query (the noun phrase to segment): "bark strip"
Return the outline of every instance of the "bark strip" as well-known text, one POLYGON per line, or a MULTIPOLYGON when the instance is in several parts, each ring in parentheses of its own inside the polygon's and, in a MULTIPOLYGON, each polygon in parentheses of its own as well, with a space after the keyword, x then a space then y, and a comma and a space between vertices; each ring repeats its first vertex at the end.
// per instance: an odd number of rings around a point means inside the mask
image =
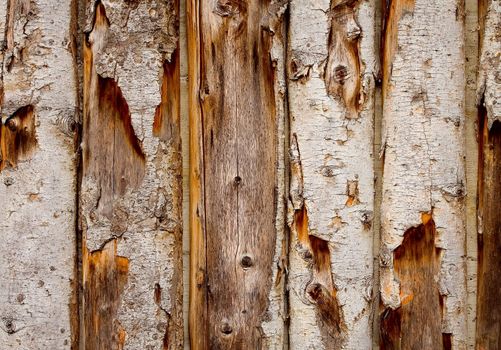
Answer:
POLYGON ((334 349, 345 348, 362 349, 371 347, 371 287, 373 282, 372 233, 374 182, 372 144, 373 139, 375 54, 374 50, 375 12, 376 1, 336 1, 291 1, 288 55, 288 83, 291 132, 291 172, 289 218, 291 233, 289 287, 290 291, 290 348, 295 349, 334 349))
POLYGON ((177 55, 178 39, 178 2, 159 2, 150 0, 119 3, 103 0, 87 6, 88 25, 83 44, 83 80, 84 108, 82 146, 83 160, 82 169, 83 173, 80 203, 83 246, 83 285, 82 346, 86 349, 121 349, 158 348, 181 349, 183 344, 182 299, 182 172, 179 112, 179 60, 177 55))
POLYGON ((463 40, 464 24, 462 2, 420 0, 416 1, 390 1, 386 10, 383 37, 383 124, 382 139, 384 163, 381 215, 382 232, 380 258, 381 321, 380 330, 380 346, 385 349, 410 349, 418 347, 441 349, 462 349, 466 347, 465 212, 464 198, 465 194, 464 133, 464 88, 465 84, 463 40), (443 41, 445 32, 448 39, 443 41))
POLYGON ((70 304, 74 302, 75 220, 76 174, 74 156, 73 130, 77 104, 74 53, 71 48, 73 14, 71 1, 27 0, 9 0, 0 2, 0 73, 1 77, 0 90, 1 119, 0 124, 0 342, 1 349, 68 349, 75 345, 76 331, 72 326, 72 312, 70 304))

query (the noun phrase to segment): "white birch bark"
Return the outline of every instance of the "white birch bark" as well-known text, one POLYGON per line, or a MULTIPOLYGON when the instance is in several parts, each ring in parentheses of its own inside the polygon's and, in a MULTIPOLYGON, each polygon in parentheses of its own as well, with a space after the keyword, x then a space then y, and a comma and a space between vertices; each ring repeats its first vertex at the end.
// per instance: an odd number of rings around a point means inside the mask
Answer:
MULTIPOLYGON (((414 311, 405 325, 403 320, 401 339, 403 349, 416 343, 425 348, 431 346, 441 348, 442 336, 452 341, 452 349, 464 349, 466 344, 465 235, 464 204, 465 186, 464 163, 464 100, 465 80, 464 73, 463 10, 459 2, 418 0, 414 1, 393 1, 386 19, 383 96, 384 100, 383 121, 384 172, 383 177, 381 265, 381 294, 383 306, 388 310, 426 310, 421 313, 414 311), (403 245, 404 234, 410 229, 428 225, 434 220, 434 244, 416 256, 416 262, 428 253, 432 261, 424 261, 421 269, 415 271, 412 279, 406 280, 396 272, 395 250, 403 245), (427 314, 426 304, 434 305, 436 287, 443 300, 443 311, 436 307, 432 314, 427 314), (433 300, 417 301, 421 292, 432 290, 433 300), (428 272, 435 273, 430 284, 417 286, 428 272), (419 332, 417 324, 430 325, 419 332), (433 329, 433 322, 438 322, 438 329, 433 329), (435 247, 441 250, 435 257, 435 247), (412 290, 413 284, 421 289, 412 290), (433 267, 436 262, 437 272, 433 267)), ((403 247, 404 251, 412 251, 412 245, 403 247)), ((404 270, 408 261, 401 261, 400 265, 404 270)), ((382 326, 382 332, 389 331, 382 326)), ((414 243, 422 241, 418 237, 414 243)))
POLYGON ((2 125, 0 174, 0 348, 5 349, 70 349, 74 334, 71 323, 77 319, 72 312, 75 257, 75 201, 76 175, 74 157, 73 129, 77 104, 72 22, 72 1, 31 0, 2 0, 0 4, 0 30, 2 42, 1 58, 2 62, 2 124, 12 116, 12 130, 2 125), (15 145, 8 135, 32 133, 33 127, 37 145, 27 152, 20 150, 33 140, 29 137, 23 139, 21 143, 15 145), (8 149, 21 151, 18 158, 8 149), (25 106, 27 113, 15 113, 25 106))
POLYGON ((372 345, 371 332, 371 307, 373 275, 372 236, 373 202, 374 192, 372 143, 373 139, 375 47, 375 1, 335 1, 321 0, 299 1, 292 0, 291 4, 289 38, 289 104, 291 127, 291 174, 289 219, 292 230, 291 238, 289 283, 290 307, 290 345, 292 349, 370 349, 372 345), (329 250, 326 255, 313 246, 319 243, 329 250), (337 319, 328 321, 331 312, 339 312, 337 319), (331 264, 321 264, 317 259, 327 259, 331 264), (318 290, 330 296, 318 297, 318 290), (324 302, 330 305, 322 311, 324 302))

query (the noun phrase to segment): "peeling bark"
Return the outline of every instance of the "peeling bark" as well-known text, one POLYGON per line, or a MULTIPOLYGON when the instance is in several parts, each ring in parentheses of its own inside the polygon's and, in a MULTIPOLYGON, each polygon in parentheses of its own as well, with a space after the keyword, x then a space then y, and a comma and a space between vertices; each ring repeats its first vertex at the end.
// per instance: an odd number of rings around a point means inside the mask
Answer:
POLYGON ((176 53, 178 29, 178 4, 175 0, 161 3, 154 1, 139 1, 120 3, 105 0, 86 5, 89 23, 83 46, 84 111, 82 144, 83 162, 83 176, 80 200, 83 237, 83 275, 84 273, 82 346, 86 349, 140 349, 159 348, 180 349, 183 345, 182 300, 182 221, 181 146, 179 137, 170 137, 163 131, 164 122, 169 124, 169 135, 179 135, 179 71, 176 53), (103 310, 108 310, 105 320, 103 310), (155 128, 155 116, 159 128, 155 128))
POLYGON ((479 112, 479 142, 478 205, 478 269, 476 343, 477 349, 497 349, 501 347, 501 307, 499 301, 501 294, 501 283, 499 279, 499 272, 501 268, 501 207, 499 196, 501 189, 501 109, 499 105, 501 98, 500 60, 501 38, 501 5, 499 1, 480 1, 481 43, 481 53, 478 84, 479 112))
POLYGON ((357 22, 355 9, 358 5, 358 1, 341 1, 331 1, 330 16, 331 16, 330 29, 328 44, 328 55, 324 78, 328 93, 331 97, 337 97, 342 100, 347 111, 347 117, 357 118, 361 102, 361 80, 362 78, 360 70, 361 60, 359 56, 360 37, 362 33, 362 30, 357 22))
POLYGON ((392 72, 395 55, 398 50, 398 26, 401 18, 407 15, 412 15, 415 4, 415 0, 387 0, 384 4, 384 10, 383 17, 384 19, 382 37, 382 55, 381 60, 383 83, 382 93, 384 99, 390 87, 389 82, 392 72))
POLYGON ((283 220, 283 125, 284 121, 283 46, 284 35, 282 17, 285 7, 285 2, 265 1, 236 2, 218 1, 214 3, 189 1, 188 6, 188 31, 190 60, 191 150, 191 223, 192 227, 191 250, 191 303, 190 307, 191 345, 193 349, 218 348, 267 348, 278 349, 283 346, 283 283, 273 283, 280 280, 279 263, 282 252, 283 220))
POLYGON ((462 2, 414 1, 390 1, 385 18, 383 57, 383 140, 384 164, 381 215, 382 232, 380 257, 381 285, 381 347, 388 349, 409 349, 422 347, 466 349, 465 215, 464 208, 465 182, 463 129, 464 125, 464 63, 462 2), (443 41, 446 32, 448 40, 443 41), (415 325, 428 325, 423 328, 415 325))
POLYGON ((1 81, 0 88, 1 119, 0 126, 0 341, 1 349, 68 349, 76 344, 76 335, 72 325, 72 304, 74 300, 75 213, 76 173, 74 158, 73 128, 77 103, 74 53, 71 46, 73 13, 71 1, 25 0, 0 1, 1 81))
POLYGON ((343 332, 347 331, 343 319, 342 311, 337 298, 337 290, 334 285, 331 268, 331 255, 328 243, 329 242, 309 234, 308 223, 308 215, 304 206, 299 210, 295 211, 292 231, 298 234, 298 245, 296 249, 300 250, 304 260, 311 262, 312 270, 312 274, 311 279, 305 287, 305 292, 317 306, 317 311, 320 321, 319 326, 325 342, 336 348, 340 348, 345 341, 343 332))
POLYGON ((289 104, 291 127, 291 173, 289 218, 292 232, 290 251, 290 348, 295 349, 368 349, 372 346, 371 331, 372 250, 373 184, 373 161, 372 154, 374 103, 373 97, 376 60, 374 53, 375 1, 316 1, 291 1, 289 41, 289 104))

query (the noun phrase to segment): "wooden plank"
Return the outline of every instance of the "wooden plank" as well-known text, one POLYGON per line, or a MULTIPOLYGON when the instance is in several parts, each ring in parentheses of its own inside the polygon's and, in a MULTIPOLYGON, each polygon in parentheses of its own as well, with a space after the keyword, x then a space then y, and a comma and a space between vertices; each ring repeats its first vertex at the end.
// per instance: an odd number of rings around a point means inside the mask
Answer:
POLYGON ((83 45, 84 97, 83 142, 83 174, 80 200, 81 222, 83 233, 82 263, 83 285, 82 345, 83 349, 148 348, 179 349, 183 347, 182 299, 182 175, 179 111, 179 56, 177 32, 178 2, 161 3, 154 1, 116 3, 102 0, 93 4, 87 3, 88 26, 83 45))
POLYGON ((478 186, 478 278, 477 301, 476 349, 497 349, 501 347, 501 307, 499 301, 501 294, 501 283, 498 275, 501 268, 501 203, 499 199, 499 194, 501 190, 501 108, 499 104, 501 97, 501 83, 499 77, 499 73, 501 69, 500 57, 501 45, 501 2, 495 1, 479 1, 479 20, 481 31, 481 54, 479 68, 477 97, 479 106, 479 163, 478 186))
POLYGON ((191 259, 191 305, 190 309, 191 343, 193 349, 218 348, 281 348, 283 335, 281 270, 277 266, 280 257, 283 232, 283 136, 279 136, 283 128, 284 86, 279 84, 283 79, 283 3, 271 1, 227 2, 189 1, 188 6, 188 28, 190 65, 191 151, 191 222, 192 228, 191 259))
POLYGON ((466 347, 465 219, 464 212, 465 179, 464 150, 464 106, 465 82, 463 41, 464 37, 463 3, 459 2, 416 0, 387 2, 383 39, 383 134, 384 156, 383 193, 381 212, 382 234, 380 257, 381 270, 381 334, 380 345, 381 349, 409 349, 413 348, 462 349, 466 347))
POLYGON ((371 329, 373 270, 373 229, 372 225, 374 205, 373 136, 375 73, 376 66, 375 45, 375 1, 335 1, 319 0, 297 1, 291 2, 288 54, 288 78, 291 133, 291 161, 290 210, 293 216, 291 220, 290 269, 290 349, 367 349, 372 347, 371 329))
POLYGON ((208 341, 207 324, 208 320, 207 307, 208 288, 206 272, 206 243, 207 237, 205 231, 204 172, 203 133, 202 113, 199 96, 201 77, 201 64, 200 41, 201 37, 200 26, 200 2, 195 0, 187 0, 187 35, 189 58, 188 71, 188 93, 190 136, 189 150, 190 156, 190 199, 189 212, 190 234, 190 287, 189 322, 190 344, 192 349, 208 349, 208 341))
POLYGON ((465 70, 466 74, 465 111, 465 146, 466 156, 465 160, 466 166, 466 196, 465 200, 466 210, 466 245, 467 259, 466 263, 467 275, 467 327, 468 335, 467 348, 474 348, 475 340, 477 273, 477 201, 478 195, 477 191, 478 183, 478 160, 479 156, 477 132, 478 126, 478 110, 476 100, 477 80, 479 55, 478 34, 478 0, 465 0, 465 7, 464 11, 465 23, 465 70))
POLYGON ((77 93, 74 36, 74 5, 72 1, 26 0, 0 1, 1 71, 0 178, 0 342, 2 349, 69 349, 76 346, 78 317, 74 284, 75 263, 76 167, 74 153, 74 131, 77 108, 77 93))

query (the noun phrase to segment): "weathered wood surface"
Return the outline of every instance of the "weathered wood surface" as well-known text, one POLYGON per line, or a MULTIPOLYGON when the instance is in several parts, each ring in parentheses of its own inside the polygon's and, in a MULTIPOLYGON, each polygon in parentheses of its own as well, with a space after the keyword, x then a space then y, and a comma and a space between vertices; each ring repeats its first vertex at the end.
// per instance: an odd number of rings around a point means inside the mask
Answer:
POLYGON ((1 74, 0 177, 0 348, 5 349, 69 349, 74 341, 76 309, 74 290, 75 280, 74 272, 75 264, 76 167, 74 159, 74 141, 72 135, 77 108, 75 69, 74 24, 75 19, 72 1, 31 0, 4 0, 0 2, 1 74))
POLYGON ((461 2, 421 0, 345 0, 186 1, 187 38, 179 35, 179 0, 77 1, 29 0, 0 0, 1 117, 0 130, 0 349, 22 349, 197 349, 368 349, 378 342, 381 349, 496 349, 501 346, 500 257, 501 124, 500 85, 501 6, 499 0, 466 0, 466 11, 461 2), (189 195, 190 247, 183 247, 181 140, 182 106, 189 111, 189 146, 189 195), (184 276, 191 300, 182 320, 183 249, 191 257, 184 276), (380 155, 383 166, 381 212, 373 179, 380 155), (472 118, 478 103, 478 172, 472 156, 476 151, 472 118), (181 92, 180 66, 188 64, 188 102, 181 92), (380 63, 379 57, 378 8, 384 7, 380 63), (481 57, 475 49, 477 5, 481 57), (476 102, 474 96, 477 60, 479 64, 476 102), (381 134, 381 154, 373 137, 381 134), (466 254, 468 258, 468 298, 466 294, 466 254), (464 147, 469 168, 465 179, 464 147), (475 259, 478 235, 478 266, 475 259))
POLYGON ((381 213, 382 233, 380 260, 381 282, 381 349, 431 348, 436 349, 466 349, 465 233, 464 212, 465 178, 464 173, 464 94, 463 9, 461 3, 447 1, 407 0, 387 2, 383 35, 383 122, 382 135, 384 163, 382 203, 381 213))
POLYGON ((191 180, 191 208, 192 242, 190 326, 192 349, 218 348, 283 348, 282 283, 284 279, 279 259, 282 253, 284 184, 283 137, 284 110, 283 61, 284 30, 282 18, 285 2, 264 1, 234 2, 189 1, 188 6, 188 29, 190 60, 191 180))
POLYGON ((81 221, 83 233, 82 256, 83 296, 81 341, 83 349, 181 349, 183 344, 182 299, 182 203, 179 107, 178 2, 139 1, 119 2, 102 0, 95 3, 88 1, 85 8, 87 26, 83 46, 83 99, 84 105, 82 145, 83 171, 80 201, 81 221))
POLYGON ((374 80, 376 65, 375 44, 375 1, 297 1, 291 0, 288 54, 288 84, 291 131, 291 174, 289 219, 291 230, 289 285, 290 309, 290 349, 368 349, 372 346, 371 329, 373 269, 372 244, 374 185, 373 158, 374 80))
POLYGON ((501 2, 496 0, 487 1, 480 1, 479 18, 481 33, 481 51, 478 82, 479 124, 479 142, 480 154, 479 159, 478 190, 479 194, 478 203, 478 276, 476 339, 476 348, 480 350, 495 349, 501 348, 501 305, 498 301, 501 297, 501 282, 499 275, 501 268, 501 202, 500 198, 501 188, 501 79, 501 2))

